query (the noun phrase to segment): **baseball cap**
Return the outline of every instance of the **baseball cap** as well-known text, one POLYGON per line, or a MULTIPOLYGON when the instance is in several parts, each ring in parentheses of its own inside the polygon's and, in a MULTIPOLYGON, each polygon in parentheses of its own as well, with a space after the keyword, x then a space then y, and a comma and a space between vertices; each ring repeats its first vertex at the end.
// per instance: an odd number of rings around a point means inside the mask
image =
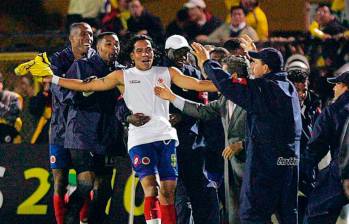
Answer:
POLYGON ((184 7, 189 8, 199 7, 203 9, 206 8, 206 3, 202 0, 189 0, 188 2, 184 4, 184 7))
POLYGON ((169 37, 168 37, 165 43, 165 49, 172 49, 176 50, 181 48, 186 47, 190 49, 191 49, 187 41, 183 36, 179 35, 173 35, 169 37))
POLYGON ((253 51, 249 51, 248 54, 253 58, 262 60, 263 63, 267 64, 270 69, 274 72, 281 71, 283 67, 284 63, 283 57, 280 51, 279 51, 274 48, 265 48, 257 52, 253 51))
POLYGON ((327 81, 330 83, 334 84, 339 83, 343 83, 349 86, 349 71, 346 71, 335 77, 327 78, 327 81))

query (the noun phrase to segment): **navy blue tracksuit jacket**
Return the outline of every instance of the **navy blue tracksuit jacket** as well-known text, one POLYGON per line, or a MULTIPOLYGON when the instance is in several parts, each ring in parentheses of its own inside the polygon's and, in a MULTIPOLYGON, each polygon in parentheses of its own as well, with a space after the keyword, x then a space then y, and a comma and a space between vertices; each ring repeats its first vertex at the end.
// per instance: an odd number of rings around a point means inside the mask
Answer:
POLYGON ((222 70, 219 64, 211 60, 207 60, 204 64, 205 71, 223 95, 247 111, 246 156, 246 162, 240 199, 241 203, 240 212, 240 218, 242 223, 254 221, 264 223, 268 222, 272 213, 276 212, 280 215, 281 223, 297 223, 298 157, 299 159, 299 144, 302 130, 300 106, 296 89, 286 77, 287 73, 283 72, 266 74, 264 77, 255 79, 232 79, 230 75, 222 70))
MULTIPOLYGON (((348 91, 342 95, 332 104, 324 109, 317 119, 315 123, 311 137, 308 143, 308 147, 305 152, 304 158, 301 159, 302 170, 310 181, 314 168, 316 168, 321 159, 330 151, 332 159, 329 166, 319 172, 316 179, 315 188, 309 196, 308 209, 308 217, 314 217, 334 214, 333 218, 335 222, 342 208, 348 201, 344 194, 341 179, 349 179, 348 173, 344 173, 342 178, 339 167, 340 140, 346 120, 349 116, 349 93, 348 91)), ((329 220, 327 224, 331 223, 329 220)))
MULTIPOLYGON (((68 108, 67 102, 65 102, 65 98, 68 91, 65 89, 57 85, 51 85, 52 101, 52 114, 50 126, 50 131, 49 140, 50 144, 63 146, 64 144, 65 133, 66 123, 66 119, 68 108)), ((56 76, 65 77, 65 73, 69 70, 74 61, 74 56, 71 47, 67 47, 61 51, 55 53, 50 57, 51 67, 52 71, 56 76)), ((90 49, 87 55, 89 57, 96 53, 94 49, 90 49)))
MULTIPOLYGON (((69 91, 69 95, 65 98, 71 100, 71 105, 69 108, 67 120, 66 135, 64 144, 65 148, 89 150, 98 154, 105 154, 105 150, 107 144, 104 139, 105 134, 103 125, 108 122, 105 118, 104 114, 109 113, 111 117, 115 117, 115 105, 117 97, 121 94, 109 91, 101 92, 96 92, 88 96, 83 96, 82 92, 69 91), (113 106, 111 103, 107 109, 106 106, 112 101, 115 102, 113 106), (112 95, 115 93, 115 97, 112 95)), ((68 78, 80 79, 83 80, 91 76, 96 76, 100 78, 108 74, 113 70, 124 67, 119 65, 115 66, 109 66, 102 60, 98 54, 95 54, 94 56, 88 59, 86 58, 79 60, 73 63, 66 76, 68 78)))

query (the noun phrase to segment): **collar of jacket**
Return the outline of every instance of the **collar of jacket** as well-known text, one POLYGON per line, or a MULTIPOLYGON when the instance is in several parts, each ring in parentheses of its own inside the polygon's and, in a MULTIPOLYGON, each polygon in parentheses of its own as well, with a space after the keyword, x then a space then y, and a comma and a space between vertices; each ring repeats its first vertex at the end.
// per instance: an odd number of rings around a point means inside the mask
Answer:
POLYGON ((349 111, 349 91, 347 91, 340 96, 338 98, 335 102, 334 104, 342 106, 344 106, 347 111, 349 111))
POLYGON ((271 72, 264 75, 263 78, 272 80, 285 81, 287 80, 287 72, 282 72, 282 71, 280 72, 271 72))

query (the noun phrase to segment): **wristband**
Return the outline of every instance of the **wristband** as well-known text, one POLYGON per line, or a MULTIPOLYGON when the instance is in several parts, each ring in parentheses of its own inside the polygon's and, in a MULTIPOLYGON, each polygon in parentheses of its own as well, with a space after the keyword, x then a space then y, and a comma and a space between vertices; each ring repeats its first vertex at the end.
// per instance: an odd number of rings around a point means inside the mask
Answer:
POLYGON ((51 83, 56 84, 54 85, 58 85, 59 81, 59 77, 54 75, 52 77, 51 83))

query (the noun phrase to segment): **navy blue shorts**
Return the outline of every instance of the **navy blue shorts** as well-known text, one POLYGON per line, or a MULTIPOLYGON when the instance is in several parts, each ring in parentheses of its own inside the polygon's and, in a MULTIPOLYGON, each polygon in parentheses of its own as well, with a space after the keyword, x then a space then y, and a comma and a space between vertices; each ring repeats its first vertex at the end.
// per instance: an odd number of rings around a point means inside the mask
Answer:
POLYGON ((168 180, 176 180, 178 175, 177 170, 177 160, 176 153, 175 140, 168 140, 164 141, 160 141, 139 145, 132 147, 129 152, 129 155, 132 162, 132 166, 137 176, 141 179, 146 176, 158 174, 161 181, 168 180))
POLYGON ((72 163, 70 151, 71 150, 67 149, 60 145, 56 145, 50 144, 49 147, 49 153, 50 165, 51 169, 66 169, 70 168, 72 163))

